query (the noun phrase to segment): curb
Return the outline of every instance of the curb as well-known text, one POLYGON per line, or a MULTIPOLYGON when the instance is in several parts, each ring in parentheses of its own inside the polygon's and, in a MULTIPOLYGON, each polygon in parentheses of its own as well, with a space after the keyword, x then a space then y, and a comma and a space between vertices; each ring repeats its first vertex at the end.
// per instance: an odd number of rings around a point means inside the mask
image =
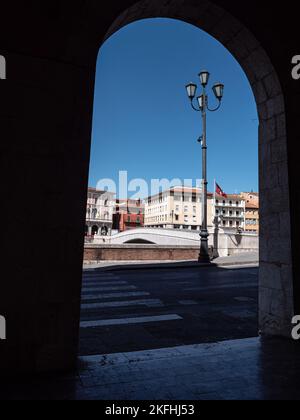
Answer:
POLYGON ((220 268, 224 267, 245 266, 251 266, 255 267, 259 265, 259 261, 243 262, 229 262, 217 264, 218 263, 206 263, 204 264, 195 262, 172 264, 173 263, 151 264, 139 264, 117 265, 104 267, 88 268, 88 267, 83 269, 84 272, 95 271, 104 271, 102 272, 110 271, 114 271, 151 270, 176 269, 204 268, 220 268))

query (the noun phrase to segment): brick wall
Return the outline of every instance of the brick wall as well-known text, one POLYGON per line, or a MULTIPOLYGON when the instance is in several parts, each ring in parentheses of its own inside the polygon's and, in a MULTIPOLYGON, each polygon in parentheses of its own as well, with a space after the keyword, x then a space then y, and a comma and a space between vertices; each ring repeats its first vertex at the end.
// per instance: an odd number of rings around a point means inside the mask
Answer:
POLYGON ((84 253, 84 260, 86 263, 102 261, 132 261, 136 260, 147 261, 161 261, 165 260, 174 261, 178 261, 197 260, 199 255, 199 247, 167 247, 147 245, 130 245, 116 246, 109 245, 105 246, 86 246, 84 253))

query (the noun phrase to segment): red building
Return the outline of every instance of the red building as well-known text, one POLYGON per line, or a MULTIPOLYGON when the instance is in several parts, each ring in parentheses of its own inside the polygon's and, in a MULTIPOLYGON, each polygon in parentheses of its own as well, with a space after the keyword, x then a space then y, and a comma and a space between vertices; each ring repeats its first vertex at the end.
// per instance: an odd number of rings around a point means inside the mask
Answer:
POLYGON ((141 200, 124 200, 116 199, 115 212, 113 218, 113 229, 122 232, 131 229, 139 228, 140 227, 144 227, 144 205, 141 200))

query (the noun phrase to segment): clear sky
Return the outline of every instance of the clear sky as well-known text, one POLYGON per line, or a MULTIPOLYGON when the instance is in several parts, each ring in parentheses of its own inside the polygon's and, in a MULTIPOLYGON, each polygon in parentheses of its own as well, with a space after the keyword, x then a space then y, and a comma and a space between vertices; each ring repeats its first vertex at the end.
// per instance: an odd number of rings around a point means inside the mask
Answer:
POLYGON ((250 85, 241 67, 228 50, 208 34, 191 25, 176 20, 164 19, 148 19, 131 24, 120 30, 105 42, 99 52, 96 81, 90 176, 90 186, 95 186, 100 179, 110 178, 118 182, 118 171, 128 171, 129 179, 142 178, 149 182, 152 178, 183 179, 189 178, 196 179, 201 178, 201 146, 196 141, 202 133, 201 114, 192 111, 186 94, 185 85, 191 81, 199 84, 198 73, 203 69, 209 70, 211 74, 209 89, 211 106, 215 106, 215 98, 210 88, 214 82, 222 81, 225 85, 225 96, 221 110, 208 115, 208 166, 209 190, 213 190, 214 178, 227 193, 258 190, 258 121, 256 105, 250 85))

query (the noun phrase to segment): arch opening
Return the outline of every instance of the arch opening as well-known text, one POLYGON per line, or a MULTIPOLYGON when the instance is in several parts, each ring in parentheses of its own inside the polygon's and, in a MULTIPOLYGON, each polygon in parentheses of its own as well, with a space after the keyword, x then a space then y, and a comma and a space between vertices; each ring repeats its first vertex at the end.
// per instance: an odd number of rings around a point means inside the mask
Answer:
MULTIPOLYGON (((112 25, 105 38, 104 42, 121 29, 132 23, 150 18, 166 18, 183 21, 203 30, 220 42, 236 59, 242 68, 248 79, 255 98, 259 120, 259 173, 260 195, 260 261, 259 284, 259 317, 260 331, 265 334, 286 336, 290 334, 290 322, 293 315, 293 291, 290 228, 288 168, 284 98, 278 77, 272 64, 263 48, 247 28, 230 14, 207 0, 199 5, 191 1, 176 1, 162 3, 154 0, 145 0, 137 3, 131 8, 126 10, 112 25), (274 222, 285 224, 284 231, 275 231, 272 226, 274 222), (274 278, 280 284, 278 290, 274 289, 274 278)), ((241 241, 238 234, 237 241, 241 241)))
POLYGON ((177 0, 170 2, 163 2, 156 0, 144 0, 138 2, 119 16, 111 26, 106 35, 105 40, 117 31, 130 23, 143 19, 156 17, 178 19, 191 24, 205 31, 221 43, 235 57, 247 76, 255 97, 259 118, 259 172, 260 206, 260 271, 259 275, 260 315, 260 329, 263 334, 290 336, 290 325, 294 312, 292 255, 291 248, 291 228, 289 184, 285 104, 282 88, 277 74, 265 50, 253 34, 237 19, 231 14, 211 1, 198 2, 177 0), (283 228, 273 229, 274 221, 283 228), (277 285, 273 283, 276 278, 277 285))

